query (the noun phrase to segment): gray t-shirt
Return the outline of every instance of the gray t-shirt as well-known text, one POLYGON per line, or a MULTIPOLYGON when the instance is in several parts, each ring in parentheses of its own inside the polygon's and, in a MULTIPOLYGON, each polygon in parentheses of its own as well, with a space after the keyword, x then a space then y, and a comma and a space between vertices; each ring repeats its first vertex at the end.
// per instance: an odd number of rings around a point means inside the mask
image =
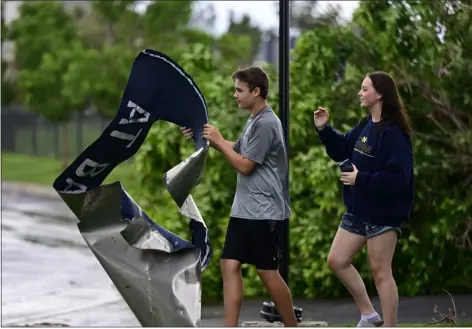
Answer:
POLYGON ((231 217, 259 220, 269 219, 276 220, 282 220, 291 216, 291 212, 288 195, 287 176, 288 162, 282 126, 279 119, 270 107, 266 107, 254 116, 250 115, 243 132, 234 145, 234 150, 244 157, 254 161, 258 164, 255 170, 249 175, 237 174, 237 186, 231 212, 231 217))

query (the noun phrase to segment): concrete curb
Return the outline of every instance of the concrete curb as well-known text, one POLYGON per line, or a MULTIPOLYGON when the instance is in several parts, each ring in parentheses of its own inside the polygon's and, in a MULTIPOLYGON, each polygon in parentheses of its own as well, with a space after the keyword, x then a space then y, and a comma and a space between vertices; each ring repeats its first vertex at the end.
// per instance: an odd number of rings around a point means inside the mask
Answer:
POLYGON ((33 196, 59 200, 60 198, 56 191, 53 189, 52 184, 48 186, 49 185, 41 185, 21 182, 17 182, 5 181, 1 180, 1 189, 2 193, 17 194, 24 194, 33 196))
MULTIPOLYGON (((266 321, 246 321, 241 324, 241 327, 281 327, 285 326, 282 323, 278 322, 271 323, 266 321)), ((328 326, 327 322, 321 321, 303 321, 298 324, 299 327, 326 327, 328 326)))

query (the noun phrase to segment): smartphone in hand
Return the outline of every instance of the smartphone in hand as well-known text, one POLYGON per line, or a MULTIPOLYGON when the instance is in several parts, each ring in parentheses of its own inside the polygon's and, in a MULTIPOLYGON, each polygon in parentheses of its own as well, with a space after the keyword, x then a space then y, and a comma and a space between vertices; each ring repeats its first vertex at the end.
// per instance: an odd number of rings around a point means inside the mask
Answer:
POLYGON ((339 165, 341 172, 353 172, 354 170, 352 165, 349 159, 347 159, 345 160, 339 164, 339 165))

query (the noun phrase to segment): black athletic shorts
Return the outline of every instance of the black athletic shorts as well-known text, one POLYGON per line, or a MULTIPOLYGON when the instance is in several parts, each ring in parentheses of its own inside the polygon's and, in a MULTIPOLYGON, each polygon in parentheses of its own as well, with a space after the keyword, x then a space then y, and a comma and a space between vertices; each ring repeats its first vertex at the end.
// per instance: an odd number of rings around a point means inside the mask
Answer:
POLYGON ((250 264, 261 270, 277 270, 278 268, 280 233, 283 226, 283 220, 260 220, 246 219, 230 217, 227 229, 223 251, 221 259, 233 259, 245 264, 250 264))

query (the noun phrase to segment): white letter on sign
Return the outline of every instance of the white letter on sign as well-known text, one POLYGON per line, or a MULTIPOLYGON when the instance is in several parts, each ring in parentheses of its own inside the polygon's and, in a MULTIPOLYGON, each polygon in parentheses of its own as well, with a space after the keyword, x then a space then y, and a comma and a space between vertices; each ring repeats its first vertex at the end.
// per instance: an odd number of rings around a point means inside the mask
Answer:
POLYGON ((82 163, 76 170, 76 175, 80 177, 83 177, 88 175, 92 177, 93 177, 99 174, 109 165, 108 163, 102 164, 96 163, 96 162, 92 160, 87 158, 82 163), (87 166, 91 167, 92 169, 88 171, 84 171, 87 166))
POLYGON ((141 128, 136 135, 133 135, 121 132, 116 130, 112 131, 110 135, 113 137, 125 140, 130 140, 131 142, 125 147, 130 148, 131 146, 140 134, 142 130, 141 128))
POLYGON ((71 178, 67 178, 66 181, 69 185, 61 192, 63 193, 74 194, 78 194, 83 193, 87 191, 87 187, 85 185, 74 182, 71 178), (74 187, 78 189, 73 189, 74 187))
POLYGON ((150 115, 150 113, 146 111, 132 101, 128 101, 127 107, 132 108, 132 109, 130 113, 129 119, 124 119, 124 118, 120 120, 119 124, 141 123, 143 123, 148 122, 150 115), (143 116, 139 118, 135 118, 136 113, 137 112, 143 116))

